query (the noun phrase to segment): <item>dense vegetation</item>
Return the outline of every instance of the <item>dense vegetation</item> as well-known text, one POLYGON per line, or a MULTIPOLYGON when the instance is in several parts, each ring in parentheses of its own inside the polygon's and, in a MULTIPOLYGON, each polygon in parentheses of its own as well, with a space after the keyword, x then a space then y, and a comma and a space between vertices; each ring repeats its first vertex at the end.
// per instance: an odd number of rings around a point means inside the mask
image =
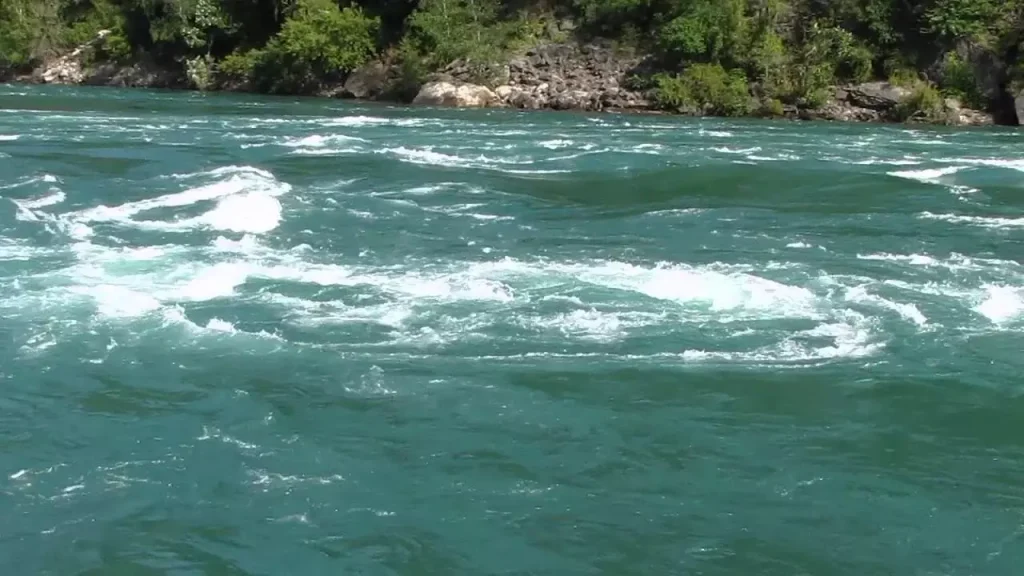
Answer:
POLYGON ((165 67, 180 67, 194 86, 204 89, 239 82, 265 92, 306 93, 340 81, 353 70, 376 57, 398 67, 395 91, 407 93, 427 74, 459 58, 485 68, 536 42, 568 40, 566 28, 580 40, 606 37, 625 50, 654 54, 657 70, 634 79, 634 85, 649 89, 665 108, 700 107, 717 114, 747 114, 757 104, 770 113, 787 104, 818 105, 827 98, 830 85, 879 77, 913 85, 918 106, 936 106, 941 94, 955 96, 976 107, 1003 106, 1024 75, 1019 64, 1024 34, 1024 0, 340 0, 0 0, 0 70, 9 73, 28 69, 49 56, 89 40, 102 28, 113 32, 94 57, 112 61, 129 61, 144 57, 165 67))

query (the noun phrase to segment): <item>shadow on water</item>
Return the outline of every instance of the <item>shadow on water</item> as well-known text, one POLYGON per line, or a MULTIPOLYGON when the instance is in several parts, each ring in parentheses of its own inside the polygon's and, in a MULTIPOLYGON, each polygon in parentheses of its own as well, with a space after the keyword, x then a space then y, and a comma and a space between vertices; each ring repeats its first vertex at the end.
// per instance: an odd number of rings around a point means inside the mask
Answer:
MULTIPOLYGON (((868 173, 817 166, 749 165, 714 163, 696 166, 672 166, 636 172, 584 170, 567 173, 515 173, 497 168, 441 166, 407 163, 380 156, 360 156, 332 161, 331 170, 347 177, 364 178, 394 186, 398 174, 411 186, 458 182, 480 187, 490 192, 500 192, 534 200, 544 204, 579 208, 610 216, 637 214, 666 209, 717 209, 724 208, 769 209, 794 213, 849 214, 870 213, 912 213, 934 204, 937 196, 955 203, 955 197, 942 187, 877 173, 868 173)), ((322 160, 310 160, 303 168, 317 171, 322 160)), ((291 161, 283 169, 293 173, 298 167, 291 161)))

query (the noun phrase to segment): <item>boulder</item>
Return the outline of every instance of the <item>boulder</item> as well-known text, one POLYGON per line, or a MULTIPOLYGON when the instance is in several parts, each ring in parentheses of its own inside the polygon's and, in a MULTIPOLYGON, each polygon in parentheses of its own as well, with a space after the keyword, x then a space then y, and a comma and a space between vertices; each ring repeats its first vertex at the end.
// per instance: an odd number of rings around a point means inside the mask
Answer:
POLYGON ((558 94, 551 100, 551 108, 558 110, 589 110, 594 108, 592 95, 588 92, 583 90, 569 90, 558 94))
POLYGON ((494 90, 495 96, 503 102, 507 102, 512 95, 514 91, 512 87, 507 85, 503 85, 498 87, 494 90))
POLYGON ((1015 108, 1017 121, 1018 125, 1024 125, 1024 90, 1020 90, 1017 94, 1014 100, 1014 104, 1015 108))
POLYGON ((959 126, 986 126, 995 124, 993 114, 991 114, 963 107, 958 99, 948 98, 944 101, 945 107, 945 113, 949 124, 959 126))
POLYGON ((344 83, 344 96, 359 99, 372 99, 380 96, 387 86, 389 78, 389 69, 385 64, 379 61, 373 61, 352 72, 344 83))
POLYGON ((878 122, 881 118, 881 114, 878 110, 851 105, 848 101, 832 100, 819 108, 813 109, 800 109, 798 114, 801 119, 810 120, 824 120, 846 122, 878 122))
POLYGON ((910 90, 902 87, 896 86, 888 82, 871 82, 848 87, 843 89, 846 95, 846 100, 855 106, 876 111, 887 111, 892 109, 911 94, 910 90))
POLYGON ((494 92, 483 86, 471 84, 457 84, 449 82, 432 82, 423 86, 413 101, 413 105, 442 106, 447 106, 465 108, 490 106, 496 103, 498 99, 494 92))

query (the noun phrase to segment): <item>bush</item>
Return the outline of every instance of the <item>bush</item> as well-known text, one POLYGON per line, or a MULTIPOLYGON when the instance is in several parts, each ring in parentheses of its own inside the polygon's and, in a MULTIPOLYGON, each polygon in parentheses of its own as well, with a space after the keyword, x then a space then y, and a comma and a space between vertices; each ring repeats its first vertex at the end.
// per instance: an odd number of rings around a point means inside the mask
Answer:
POLYGON ((705 64, 691 65, 682 75, 660 75, 655 78, 654 100, 663 108, 678 111, 695 108, 697 112, 726 116, 737 116, 750 113, 750 95, 747 80, 744 74, 738 70, 727 71, 719 65, 705 64))
POLYGON ((748 20, 744 17, 745 2, 741 0, 691 0, 683 12, 663 25, 656 33, 656 45, 663 56, 672 64, 687 62, 698 62, 725 63, 729 65, 739 65, 742 59, 741 48, 746 41, 748 20))
POLYGON ((222 80, 236 82, 249 82, 253 80, 255 70, 263 55, 262 51, 258 50, 240 50, 232 53, 227 56, 217 64, 217 70, 218 74, 222 80))
POLYGON ((949 115, 942 95, 932 86, 921 82, 915 89, 913 93, 903 100, 897 107, 895 112, 897 119, 904 122, 909 121, 922 121, 934 123, 948 123, 949 115))
POLYGON ((906 88, 917 89, 923 81, 919 73, 909 68, 901 67, 896 67, 889 74, 889 83, 893 85, 906 88))
POLYGON ((771 99, 763 102, 761 111, 762 115, 770 117, 781 117, 785 115, 785 111, 783 103, 777 99, 771 99))
POLYGON ((133 54, 133 50, 131 44, 121 29, 115 29, 104 41, 98 48, 97 58, 109 62, 119 63, 129 60, 133 54))
POLYGON ((365 15, 361 9, 347 7, 340 11, 332 0, 300 0, 297 8, 278 33, 258 55, 253 67, 254 79, 262 90, 273 92, 310 92, 326 81, 335 80, 365 63, 374 55, 380 20, 365 15))
POLYGON ((961 59, 956 52, 950 52, 945 56, 942 66, 942 83, 943 91, 948 95, 956 98, 969 107, 979 109, 985 108, 987 104, 986 100, 969 65, 961 59))
POLYGON ((840 52, 836 75, 840 79, 856 83, 864 82, 870 79, 872 75, 874 57, 871 51, 862 45, 856 44, 849 44, 840 52))
POLYGON ((859 44, 851 33, 841 28, 813 22, 808 30, 803 44, 798 48, 790 68, 791 90, 790 94, 778 94, 789 100, 811 107, 820 107, 828 100, 830 89, 838 80, 860 82, 870 77, 873 67, 873 55, 867 48, 859 44))
POLYGON ((507 48, 521 38, 529 37, 533 28, 522 20, 499 21, 499 3, 494 0, 424 0, 416 11, 409 17, 406 50, 417 53, 421 57, 424 66, 430 69, 438 69, 458 60, 473 67, 486 68, 498 62, 507 48))

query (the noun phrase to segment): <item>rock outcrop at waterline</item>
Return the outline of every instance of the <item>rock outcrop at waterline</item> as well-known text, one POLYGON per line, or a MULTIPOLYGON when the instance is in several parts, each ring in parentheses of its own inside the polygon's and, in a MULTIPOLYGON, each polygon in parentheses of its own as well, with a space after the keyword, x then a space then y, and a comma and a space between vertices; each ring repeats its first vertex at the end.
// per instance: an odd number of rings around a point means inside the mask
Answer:
POLYGON ((105 42, 107 37, 111 34, 111 30, 100 30, 94 39, 77 47, 72 51, 56 59, 50 61, 33 73, 33 79, 40 83, 49 84, 85 84, 86 76, 83 62, 86 56, 92 52, 98 46, 105 42))
MULTIPOLYGON (((486 70, 486 78, 481 79, 481 71, 465 61, 456 61, 428 79, 411 102, 417 105, 464 107, 504 107, 522 109, 655 112, 656 108, 648 94, 631 86, 631 78, 649 75, 653 69, 650 58, 620 52, 609 44, 591 43, 585 45, 549 44, 536 47, 510 60, 507 64, 486 70)), ((37 83, 101 85, 126 87, 185 88, 187 84, 182 75, 149 62, 86 64, 106 40, 110 32, 102 31, 95 39, 58 58, 50 60, 22 81, 37 83)), ((912 91, 886 82, 870 82, 863 84, 837 88, 833 98, 819 108, 783 107, 784 118, 854 122, 898 121, 895 112, 912 91)), ((350 74, 344 84, 323 89, 320 95, 371 100, 396 98, 389 88, 400 75, 397 67, 375 60, 350 74)), ((956 100, 946 100, 942 114, 944 123, 965 126, 994 124, 992 115, 962 107, 956 100)), ((1016 117, 1024 120, 1024 91, 1014 101, 1016 117)), ((910 118, 910 121, 936 122, 928 118, 910 118)), ((233 88, 243 91, 254 89, 247 85, 233 88)))
MULTIPOLYGON (((888 82, 870 82, 861 84, 836 88, 833 98, 821 107, 800 109, 790 108, 787 112, 787 116, 794 116, 807 120, 821 120, 851 122, 887 122, 898 121, 897 112, 901 104, 914 93, 909 89, 894 85, 888 82)), ((982 126, 995 124, 991 114, 966 108, 956 99, 944 99, 942 115, 946 124, 961 126, 982 126)), ((926 121, 934 124, 935 120, 911 118, 907 121, 926 121)))
MULTIPOLYGON (((541 109, 597 111, 609 109, 622 110, 651 110, 653 105, 642 93, 624 87, 629 76, 634 73, 647 61, 643 58, 618 54, 612 47, 599 44, 590 44, 579 46, 568 44, 550 44, 531 49, 521 56, 514 58, 506 65, 491 71, 494 98, 488 105, 527 109, 541 109)), ((431 95, 437 92, 439 83, 454 86, 477 86, 471 90, 485 87, 478 85, 480 72, 464 61, 455 61, 434 77, 433 81, 425 85, 414 102, 435 102, 439 99, 431 95)), ((449 99, 450 105, 457 105, 458 99, 449 99)))
MULTIPOLYGON (((577 45, 551 44, 534 48, 497 70, 488 70, 487 82, 494 86, 492 90, 480 83, 481 72, 463 60, 454 62, 424 85, 413 103, 440 106, 471 107, 505 107, 509 108, 596 111, 610 110, 652 112, 656 107, 646 93, 630 88, 630 77, 650 72, 650 59, 620 53, 610 46, 598 44, 577 45)), ((912 90, 885 82, 870 82, 837 88, 832 99, 819 108, 784 107, 784 116, 790 118, 853 122, 877 122, 896 121, 898 107, 913 94, 912 90)), ((943 121, 953 125, 990 125, 994 122, 990 114, 963 108, 956 100, 947 100, 943 121)))
POLYGON ((93 57, 97 49, 101 48, 111 33, 109 30, 101 30, 92 40, 57 58, 49 60, 35 70, 27 77, 17 78, 21 81, 40 84, 85 85, 148 88, 176 88, 185 87, 182 76, 145 59, 126 64, 109 62, 93 63, 93 57))
POLYGON ((423 86, 413 101, 413 105, 448 106, 468 108, 492 106, 497 100, 495 93, 483 86, 465 83, 437 82, 432 82, 423 86))

